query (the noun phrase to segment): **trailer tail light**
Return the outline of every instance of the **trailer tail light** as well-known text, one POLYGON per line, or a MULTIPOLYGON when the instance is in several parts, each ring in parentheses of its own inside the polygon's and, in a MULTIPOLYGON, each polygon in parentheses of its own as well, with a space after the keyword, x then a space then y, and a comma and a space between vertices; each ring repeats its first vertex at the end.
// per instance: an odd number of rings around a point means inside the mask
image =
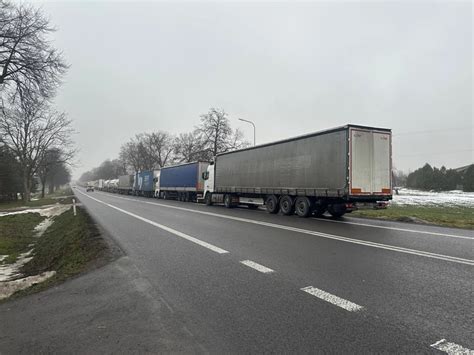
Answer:
POLYGON ((362 189, 360 188, 351 188, 351 193, 354 194, 362 193, 362 189))
POLYGON ((357 208, 355 204, 351 203, 346 203, 345 205, 346 209, 346 212, 350 212, 356 210, 357 208))
POLYGON ((386 194, 390 194, 391 193, 391 189, 389 188, 382 188, 382 193, 386 194))

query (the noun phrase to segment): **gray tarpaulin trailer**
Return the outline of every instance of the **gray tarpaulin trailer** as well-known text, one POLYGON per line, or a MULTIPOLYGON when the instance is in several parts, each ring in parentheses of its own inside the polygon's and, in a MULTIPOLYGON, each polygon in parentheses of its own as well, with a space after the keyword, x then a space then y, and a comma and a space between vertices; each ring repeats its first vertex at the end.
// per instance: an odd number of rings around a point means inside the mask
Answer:
POLYGON ((128 194, 132 193, 133 189, 134 177, 134 175, 120 175, 118 181, 118 192, 121 194, 128 194))
POLYGON ((327 210, 332 214, 339 216, 353 209, 355 203, 375 203, 391 199, 391 130, 387 129, 354 125, 347 125, 341 127, 217 155, 214 165, 210 166, 207 176, 213 178, 205 192, 210 194, 206 202, 223 202, 229 207, 236 204, 266 204, 269 212, 276 213, 280 209, 285 214, 292 214, 296 210, 297 214, 305 216, 313 212, 320 214, 327 210))

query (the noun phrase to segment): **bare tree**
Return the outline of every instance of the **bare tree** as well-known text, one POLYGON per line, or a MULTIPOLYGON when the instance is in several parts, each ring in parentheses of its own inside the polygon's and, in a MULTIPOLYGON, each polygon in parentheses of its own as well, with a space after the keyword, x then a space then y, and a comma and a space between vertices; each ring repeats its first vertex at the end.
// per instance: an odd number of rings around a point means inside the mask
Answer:
POLYGON ((62 163, 55 165, 54 169, 51 172, 49 178, 48 176, 49 189, 49 193, 52 193, 63 185, 64 185, 69 182, 71 178, 71 174, 69 169, 67 165, 63 163, 62 163))
POLYGON ((120 159, 133 169, 133 171, 151 170, 159 168, 166 165, 171 159, 174 147, 173 142, 173 138, 168 132, 159 131, 158 132, 138 134, 128 142, 122 145, 120 152, 120 159))
POLYGON ((213 157, 220 153, 245 147, 249 145, 249 143, 243 140, 243 136, 240 130, 234 130, 231 128, 229 120, 226 113, 221 109, 211 108, 207 114, 201 115, 201 123, 196 130, 200 135, 204 143, 204 146, 213 157))
POLYGON ((37 174, 40 180, 41 184, 41 197, 44 198, 45 194, 45 189, 48 179, 53 175, 58 165, 62 163, 61 160, 61 153, 60 149, 54 148, 46 151, 38 167, 37 174))
POLYGON ((210 155, 208 150, 205 147, 205 143, 202 139, 200 134, 196 131, 189 133, 183 133, 178 136, 175 141, 174 146, 174 160, 179 163, 186 162, 190 162, 198 160, 208 160, 210 155))
POLYGON ((119 159, 125 163, 127 167, 128 167, 134 171, 144 170, 146 165, 145 158, 142 153, 144 150, 142 145, 140 141, 142 137, 139 135, 134 136, 129 142, 125 143, 121 146, 119 155, 119 159))
POLYGON ((52 47, 47 37, 54 30, 50 25, 48 20, 43 14, 41 10, 29 5, 20 4, 16 5, 0 0, 0 93, 10 92, 12 100, 20 94, 24 100, 34 97, 50 98, 54 95, 55 91, 68 67, 63 58, 61 53, 52 47))
POLYGON ((24 199, 29 202, 33 178, 38 171, 48 152, 52 149, 61 149, 64 160, 71 159, 75 152, 72 146, 71 135, 73 131, 70 120, 66 117, 65 113, 54 111, 45 100, 41 101, 30 101, 28 100, 11 109, 2 108, 0 115, 0 143, 4 143, 14 153, 20 164, 22 172, 24 193, 24 199))
POLYGON ((154 169, 163 167, 170 161, 173 153, 174 147, 174 139, 169 133, 162 131, 158 131, 145 135, 145 139, 144 143, 147 149, 147 153, 150 155, 150 159, 152 163, 154 169))

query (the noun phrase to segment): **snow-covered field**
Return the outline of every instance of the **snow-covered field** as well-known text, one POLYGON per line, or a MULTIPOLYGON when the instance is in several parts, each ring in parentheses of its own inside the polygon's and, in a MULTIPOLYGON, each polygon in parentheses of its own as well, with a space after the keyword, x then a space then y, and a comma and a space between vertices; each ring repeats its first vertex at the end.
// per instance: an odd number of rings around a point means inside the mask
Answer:
POLYGON ((394 191, 392 203, 394 205, 430 206, 449 207, 474 207, 474 192, 463 192, 458 190, 442 192, 433 192, 416 190, 401 188, 397 196, 394 191))

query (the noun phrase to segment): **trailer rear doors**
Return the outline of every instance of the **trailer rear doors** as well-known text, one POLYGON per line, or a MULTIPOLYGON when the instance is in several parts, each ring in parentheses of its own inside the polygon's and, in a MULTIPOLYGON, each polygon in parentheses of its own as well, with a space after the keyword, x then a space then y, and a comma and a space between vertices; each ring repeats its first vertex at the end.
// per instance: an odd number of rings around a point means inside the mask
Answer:
POLYGON ((349 190, 350 195, 391 195, 391 132, 356 128, 350 128, 349 133, 349 190))

